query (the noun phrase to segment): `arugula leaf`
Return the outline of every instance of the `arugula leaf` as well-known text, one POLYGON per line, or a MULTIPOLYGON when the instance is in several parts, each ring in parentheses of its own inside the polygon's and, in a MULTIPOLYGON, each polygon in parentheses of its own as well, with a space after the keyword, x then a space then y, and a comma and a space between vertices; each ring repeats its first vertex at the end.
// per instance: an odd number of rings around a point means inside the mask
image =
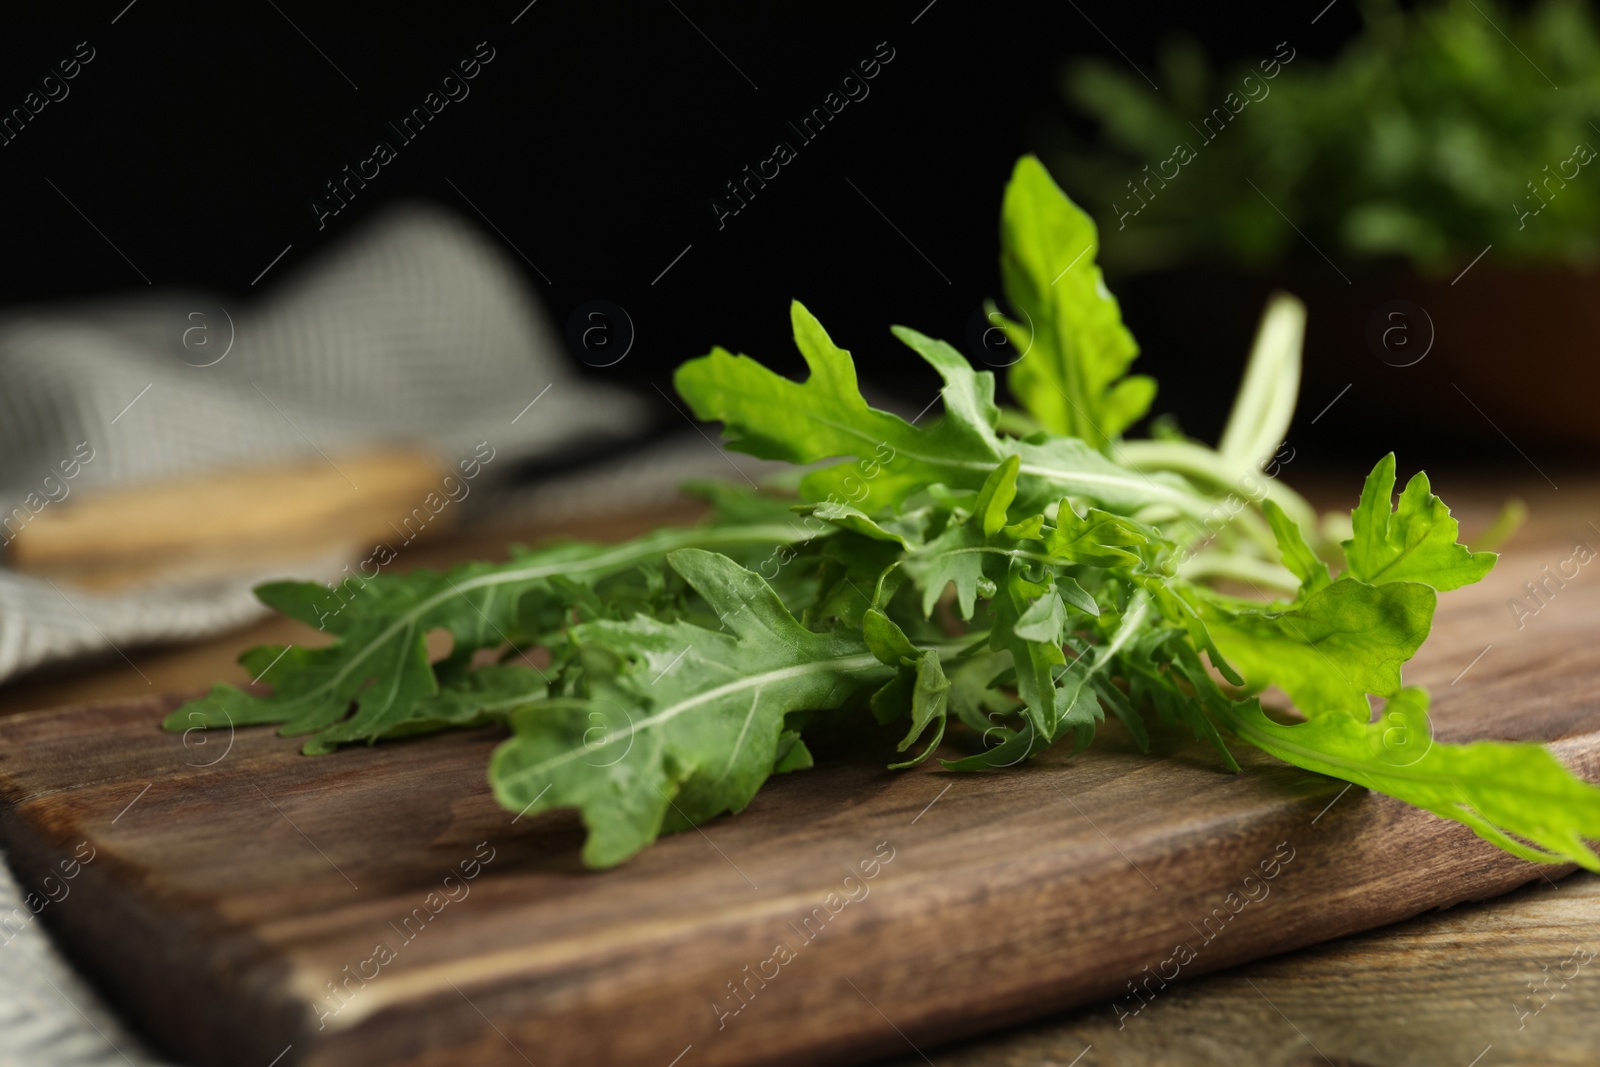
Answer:
MULTIPOLYGON (((303 749, 309 754, 326 753, 344 742, 375 739, 414 719, 433 719, 439 687, 426 649, 426 636, 433 629, 448 629, 453 641, 453 659, 469 658, 476 650, 500 647, 518 631, 518 600, 556 577, 595 579, 619 572, 683 546, 766 545, 789 543, 809 535, 801 527, 766 523, 661 530, 622 545, 564 544, 534 551, 520 549, 507 564, 466 563, 444 572, 418 570, 404 576, 380 575, 353 589, 341 588, 338 594, 315 582, 276 582, 257 587, 258 598, 286 615, 336 634, 335 642, 321 649, 254 650, 244 664, 275 689, 261 698, 221 683, 206 696, 178 707, 166 720, 168 728, 277 722, 284 736, 311 734, 303 749)), ((470 706, 470 693, 462 692, 456 697, 470 706)))
POLYGON ((1157 391, 1154 380, 1146 376, 1122 377, 1139 350, 1094 262, 1099 243, 1093 220, 1067 198, 1035 156, 1020 158, 1007 187, 1002 209, 1001 270, 1007 299, 1025 321, 1005 323, 1004 328, 1023 356, 1009 368, 1008 387, 1039 424, 1053 433, 1078 437, 1097 449, 1104 448, 1147 411, 1157 391))
POLYGON ((583 860, 596 868, 619 864, 666 829, 681 829, 746 806, 773 769, 786 714, 839 707, 854 691, 889 673, 858 636, 813 633, 801 627, 763 578, 716 553, 682 548, 667 559, 725 623, 726 633, 683 622, 666 624, 641 616, 625 622, 605 620, 575 626, 573 640, 615 651, 624 659, 608 691, 582 700, 533 704, 513 714, 514 736, 494 751, 489 779, 499 802, 510 810, 534 812, 563 807, 578 807, 589 830, 583 860))
POLYGON ((866 612, 863 621, 863 640, 879 661, 888 666, 897 666, 920 659, 920 653, 901 628, 884 613, 875 607, 866 612))
MULTIPOLYGON (((850 354, 836 346, 808 310, 796 300, 790 307, 795 340, 812 374, 804 384, 785 379, 748 357, 716 348, 707 356, 683 364, 674 375, 675 385, 699 419, 724 422, 724 437, 732 448, 764 458, 803 464, 849 455, 874 464, 860 471, 865 494, 845 493, 839 498, 871 510, 895 502, 931 481, 948 481, 971 461, 986 472, 998 459, 973 428, 948 419, 930 431, 920 430, 897 416, 871 408, 861 396, 850 354)), ((820 491, 816 472, 803 481, 805 495, 814 500, 825 500, 841 479, 837 472, 820 491)), ((965 368, 955 385, 978 389, 984 379, 965 368)), ((971 398, 981 408, 981 398, 971 398)))
POLYGON ((974 422, 973 408, 963 400, 967 388, 952 390, 951 382, 964 382, 969 375, 981 380, 984 399, 992 406, 993 380, 989 372, 972 372, 964 357, 945 342, 934 340, 908 328, 897 326, 891 331, 938 370, 945 381, 945 421, 956 419, 973 424, 975 433, 999 455, 1015 455, 1019 458, 1017 500, 1036 507, 1065 493, 1132 512, 1144 507, 1164 507, 1193 516, 1212 506, 1178 475, 1135 473, 1107 457, 1081 439, 1040 434, 1020 439, 995 437, 992 418, 983 423, 974 422), (952 391, 958 403, 952 405, 952 391))
POLYGON ((1016 485, 1020 462, 1019 456, 1011 455, 986 478, 977 498, 975 513, 984 537, 992 537, 1007 525, 1007 512, 1016 496, 1016 485))
POLYGON ((909 702, 912 724, 897 748, 902 753, 920 738, 931 723, 937 724, 934 736, 921 754, 907 761, 891 764, 889 769, 901 769, 921 763, 936 750, 944 735, 946 715, 949 709, 951 686, 936 650, 919 650, 899 626, 882 611, 872 608, 865 613, 863 620, 863 638, 868 647, 882 664, 900 668, 895 677, 873 696, 872 708, 879 721, 887 724, 902 716, 901 709, 909 702))
POLYGON ((951 684, 947 706, 967 728, 981 736, 1003 724, 1003 718, 1016 712, 1021 705, 1011 693, 997 684, 998 677, 1011 667, 1009 654, 979 652, 962 656, 947 673, 951 684))
POLYGON ((1276 539, 1283 565, 1300 580, 1302 596, 1314 593, 1328 586, 1332 580, 1328 565, 1320 559, 1306 542, 1298 527, 1276 502, 1268 500, 1263 503, 1263 509, 1276 539))
POLYGON ((1283 293, 1273 293, 1264 310, 1233 408, 1216 449, 1226 466, 1229 481, 1236 481, 1244 472, 1258 469, 1263 460, 1274 455, 1290 428, 1300 384, 1300 358, 1306 323, 1306 308, 1300 300, 1283 293))
POLYGON ((785 730, 779 737, 773 770, 774 774, 787 773, 798 770, 808 769, 814 766, 814 759, 796 730, 785 730))
POLYGON ((1600 790, 1576 778, 1546 749, 1536 744, 1480 741, 1461 745, 1434 743, 1427 719, 1427 692, 1409 687, 1391 696, 1380 719, 1370 723, 1343 716, 1324 717, 1288 727, 1269 720, 1254 701, 1238 705, 1224 718, 1229 730, 1288 763, 1351 781, 1469 826, 1474 832, 1516 856, 1540 862, 1572 862, 1600 872, 1600 860, 1582 839, 1600 839, 1600 790))
POLYGON ((1062 501, 1057 510, 1054 528, 1045 542, 1046 551, 1052 556, 1100 568, 1116 568, 1136 565, 1149 561, 1140 551, 1159 546, 1160 536, 1156 531, 1098 509, 1090 509, 1080 517, 1067 501, 1062 501))
POLYGON ((796 509, 841 528, 875 540, 892 542, 902 548, 909 548, 922 541, 925 531, 919 516, 876 519, 850 504, 830 500, 816 505, 796 509))
POLYGON ((935 725, 935 734, 920 754, 908 760, 890 764, 888 769, 903 769, 923 763, 938 747, 944 735, 951 685, 944 672, 938 654, 931 650, 923 653, 916 661, 911 703, 912 723, 907 733, 897 746, 897 751, 902 752, 918 741, 931 723, 935 725))
POLYGON ((1401 666, 1415 655, 1431 625, 1437 595, 1427 586, 1408 582, 1374 586, 1343 577, 1287 608, 1232 610, 1213 598, 1202 599, 1199 608, 1209 633, 1224 656, 1241 672, 1253 690, 1276 684, 1310 716, 1339 711, 1364 719, 1370 714, 1367 694, 1391 696, 1401 689, 1401 666))
MULTIPOLYGON (((1130 698, 1140 703, 1149 702, 1163 721, 1188 727, 1197 739, 1210 743, 1228 770, 1237 773, 1239 766, 1205 711, 1230 703, 1200 662, 1188 638, 1188 631, 1181 627, 1152 627, 1131 644, 1119 661, 1121 672, 1128 681, 1130 698)), ((1133 731, 1142 748, 1147 747, 1142 728, 1133 731)))
POLYGON ((1495 563, 1493 553, 1474 553, 1456 542, 1457 524, 1420 472, 1414 477, 1391 513, 1390 498, 1396 478, 1393 453, 1381 459, 1368 478, 1360 504, 1351 515, 1355 536, 1345 543, 1349 571, 1331 582, 1327 565, 1315 556, 1293 521, 1270 500, 1263 506, 1285 564, 1302 580, 1301 597, 1288 609, 1233 611, 1211 597, 1206 617, 1213 639, 1257 689, 1276 683, 1312 718, 1337 708, 1363 719, 1368 713, 1367 695, 1393 696, 1401 688, 1400 666, 1414 655, 1431 626, 1437 590, 1449 590, 1481 579, 1495 563))
POLYGON ((859 629, 863 624, 864 613, 874 605, 872 597, 881 582, 886 597, 892 597, 899 587, 899 571, 893 567, 899 558, 897 547, 878 539, 845 535, 830 539, 824 548, 818 572, 816 599, 801 611, 802 622, 809 629, 823 631, 837 625, 859 629))
POLYGON ((1426 473, 1418 472, 1408 483, 1392 513, 1389 505, 1396 478, 1396 458, 1391 452, 1380 461, 1368 477, 1358 506, 1352 513, 1353 539, 1344 542, 1350 575, 1369 583, 1414 581, 1428 585, 1441 592, 1479 581, 1492 567, 1497 556, 1490 552, 1473 552, 1457 542, 1458 524, 1442 501, 1432 493, 1426 473))
POLYGON ((1025 706, 1025 713, 1039 738, 1053 738, 1063 710, 1058 703, 1059 694, 1055 682, 1055 668, 1066 663, 1064 652, 1065 608, 1046 576, 1042 583, 1029 580, 1020 561, 1012 560, 994 601, 995 615, 989 641, 993 650, 1009 652, 1016 666, 1016 689, 1025 706))
MULTIPOLYGON (((1098 522, 1086 529, 1064 501, 1060 511, 1076 523, 1075 532, 1058 537, 1059 528, 1046 528, 1044 514, 1036 514, 1017 524, 1001 526, 1013 495, 1015 464, 1010 462, 995 469, 979 496, 980 511, 970 516, 963 514, 933 540, 911 548, 896 562, 922 591, 922 612, 928 617, 947 586, 955 585, 957 609, 963 619, 972 619, 979 595, 989 597, 1005 573, 1004 562, 1058 568, 1091 558, 1142 561, 1140 556, 1117 548, 1093 544, 1091 530, 1115 542, 1131 536, 1143 546, 1148 540, 1128 527, 1119 528, 1098 522), (1028 542, 1046 541, 1036 547, 1028 542)), ((1090 616, 1099 615, 1099 605, 1069 574, 1056 573, 1055 586, 1060 597, 1090 616)))
POLYGON ((1067 617, 1065 603, 1059 591, 1046 586, 1047 592, 1031 603, 1013 623, 1012 631, 1015 636, 1025 641, 1055 646, 1058 651, 1067 638, 1067 617))
POLYGON ((438 693, 419 701, 410 718, 386 732, 385 737, 407 736, 455 727, 471 727, 506 721, 514 710, 549 696, 548 679, 530 666, 497 664, 463 672, 452 678, 441 678, 438 693))
POLYGON ((921 605, 924 615, 930 615, 946 588, 954 585, 957 609, 963 619, 972 620, 977 605, 980 589, 993 586, 993 580, 984 575, 988 552, 1003 553, 1004 549, 990 546, 979 525, 964 521, 953 524, 933 540, 902 557, 897 563, 922 591, 921 605))
POLYGON ((993 374, 974 371, 963 356, 950 346, 900 326, 893 333, 920 354, 943 378, 944 417, 925 430, 889 413, 870 408, 860 394, 850 353, 836 346, 811 314, 797 302, 790 306, 796 342, 812 373, 805 383, 791 382, 751 359, 719 348, 678 368, 675 385, 700 419, 724 423, 723 435, 732 448, 765 458, 805 464, 846 455, 858 460, 808 473, 801 483, 801 494, 810 500, 846 501, 866 511, 898 507, 907 497, 935 483, 958 489, 977 489, 998 464, 1013 454, 1018 457, 1019 497, 1036 502, 1070 493, 1119 510, 1160 504, 1193 515, 1203 514, 1210 505, 1177 476, 1130 472, 1082 442, 1066 438, 1021 441, 997 436, 993 374))

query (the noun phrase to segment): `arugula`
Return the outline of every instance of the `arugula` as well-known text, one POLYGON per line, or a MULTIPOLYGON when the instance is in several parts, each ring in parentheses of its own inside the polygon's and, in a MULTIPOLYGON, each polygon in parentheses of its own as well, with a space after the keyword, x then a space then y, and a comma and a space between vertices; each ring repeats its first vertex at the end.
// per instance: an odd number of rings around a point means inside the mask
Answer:
POLYGON ((1034 335, 1009 382, 1027 414, 1002 412, 993 380, 944 343, 899 326, 893 332, 941 375, 942 413, 920 426, 866 404, 850 357, 797 302, 790 316, 810 377, 799 383, 719 348, 678 368, 676 386, 699 417, 720 422, 731 447, 797 465, 799 498, 717 484, 694 486, 713 512, 708 522, 611 545, 567 543, 513 551, 511 559, 343 583, 274 582, 257 589, 263 602, 333 636, 325 648, 259 646, 240 660, 271 692, 221 685, 170 715, 167 728, 272 722, 319 754, 347 743, 490 725, 507 731, 487 770, 496 799, 512 812, 577 809, 588 831, 582 858, 596 868, 620 863, 658 837, 746 807, 769 776, 811 766, 808 742, 866 713, 899 734, 895 769, 933 758, 959 772, 1009 768, 1056 744, 1086 747, 1109 714, 1144 748, 1153 722, 1187 730, 1211 747, 1220 768, 1239 771, 1230 743, 1251 743, 1293 764, 1375 789, 1451 818, 1522 858, 1600 866, 1584 839, 1600 837, 1600 790, 1578 780, 1538 745, 1433 743, 1425 693, 1404 684, 1403 670, 1429 632, 1439 594, 1483 578, 1496 557, 1461 546, 1456 522, 1419 472, 1395 499, 1396 461, 1387 455, 1370 474, 1342 548, 1324 540, 1312 509, 1257 462, 1281 441, 1292 415, 1305 310, 1286 296, 1269 304, 1222 445, 1121 437, 1148 407, 1154 387, 1125 373, 1136 351, 1094 263, 1094 227, 1032 158, 1019 162, 1003 208, 1002 269, 1011 306, 1034 335), (1256 695, 1271 686, 1289 695, 1305 722, 1286 726, 1263 715, 1256 695), (1221 580, 1271 585, 1278 598, 1232 596, 1221 580), (430 663, 426 636, 447 631, 452 651, 430 663), (1234 493, 1258 469, 1266 481, 1243 502, 1234 493))
POLYGON ((1411 686, 1390 697, 1381 717, 1371 724, 1338 715, 1287 727, 1268 719, 1254 702, 1240 703, 1226 713, 1227 726, 1239 736, 1287 762, 1371 788, 1466 825, 1514 855, 1540 862, 1578 862, 1593 870, 1600 864, 1583 839, 1592 837, 1600 812, 1600 791, 1572 777, 1546 749, 1536 744, 1481 741, 1459 745, 1433 742, 1428 724, 1426 691, 1411 686))
POLYGON ((257 678, 273 685, 271 696, 259 697, 231 685, 217 684, 206 697, 183 706, 190 727, 280 723, 283 736, 313 734, 303 747, 307 754, 326 753, 344 742, 376 739, 409 723, 437 721, 441 707, 454 703, 457 718, 473 707, 460 688, 440 702, 441 689, 425 645, 429 631, 447 629, 454 646, 446 667, 458 668, 479 651, 536 639, 541 635, 523 633, 518 607, 524 596, 556 580, 593 581, 661 558, 674 549, 693 546, 771 545, 808 538, 805 529, 769 522, 659 531, 620 545, 569 544, 532 551, 517 549, 508 564, 466 563, 445 572, 420 570, 404 576, 383 574, 369 580, 348 579, 335 589, 313 582, 272 582, 256 588, 258 598, 287 616, 335 634, 335 640, 323 649, 259 647, 240 659, 257 678))
POLYGON ((1075 438, 1057 437, 1042 440, 1003 438, 994 430, 999 418, 992 372, 973 370, 966 358, 947 344, 900 326, 894 334, 925 359, 941 376, 944 416, 928 429, 920 429, 897 416, 871 408, 861 396, 849 352, 837 347, 806 308, 797 301, 790 306, 796 344, 812 374, 805 383, 791 382, 752 359, 719 348, 678 368, 674 384, 701 420, 723 422, 729 447, 764 458, 806 464, 847 455, 859 462, 837 464, 806 474, 799 487, 803 498, 847 502, 865 510, 893 509, 926 485, 939 484, 958 489, 978 489, 996 464, 1013 455, 1019 459, 1018 477, 1026 496, 1037 499, 1069 493, 1108 507, 1133 510, 1149 505, 1164 506, 1189 514, 1203 514, 1210 502, 1174 476, 1130 471, 1075 438))
POLYGON ((1358 506, 1352 514, 1353 538, 1343 543, 1351 575, 1365 582, 1420 582, 1442 592, 1479 581, 1492 567, 1496 556, 1489 552, 1473 552, 1457 541, 1459 526, 1441 500, 1432 494, 1426 473, 1418 472, 1407 485, 1391 514, 1390 502, 1395 482, 1395 458, 1393 452, 1383 458, 1369 475, 1358 506))
POLYGON ((1367 694, 1392 695, 1401 689, 1401 666, 1415 655, 1431 625, 1436 597, 1430 588, 1413 582, 1374 586, 1343 577, 1281 611, 1271 607, 1234 610, 1211 601, 1201 609, 1210 634, 1225 657, 1251 681, 1253 689, 1276 684, 1300 707, 1321 712, 1344 711, 1359 718, 1370 714, 1367 694))
POLYGON ((786 713, 837 707, 857 689, 887 673, 858 634, 816 634, 799 625, 766 581, 720 554, 684 548, 667 557, 722 622, 726 633, 681 620, 669 624, 641 615, 627 621, 599 620, 575 626, 572 639, 587 650, 610 652, 616 661, 610 669, 592 670, 581 697, 530 705, 512 716, 513 737, 495 752, 489 773, 498 800, 509 809, 530 813, 560 807, 579 807, 590 831, 583 857, 592 866, 609 866, 627 858, 666 829, 686 829, 721 813, 745 808, 775 766, 786 713))
POLYGON ((1009 339, 1023 355, 1008 369, 1011 392, 1028 398, 1029 413, 1048 431, 1079 438, 1096 448, 1104 448, 1146 413, 1156 394, 1156 381, 1146 376, 1123 376, 1139 349, 1122 321, 1118 303, 1106 288, 1095 260, 1099 240, 1093 220, 1062 193, 1041 163, 1030 155, 1018 161, 1003 200, 1001 272, 1007 299, 1023 321, 1001 320, 1009 339))

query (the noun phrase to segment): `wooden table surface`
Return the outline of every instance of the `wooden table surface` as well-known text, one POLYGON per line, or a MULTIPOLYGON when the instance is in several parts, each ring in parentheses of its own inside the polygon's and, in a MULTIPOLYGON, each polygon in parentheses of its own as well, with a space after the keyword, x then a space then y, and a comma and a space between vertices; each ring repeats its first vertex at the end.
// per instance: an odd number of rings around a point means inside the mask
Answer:
MULTIPOLYGON (((1176 984, 1139 1017, 1120 1021, 1106 1003, 952 1047, 911 1049, 894 1067, 925 1063, 970 1067, 1168 1064, 1356 1065, 1447 1064, 1482 1067, 1504 1064, 1592 1064, 1600 1047, 1600 957, 1600 920, 1600 878, 1583 874, 1536 885, 1499 900, 1466 906, 1176 984)), ((112 651, 95 664, 39 674, 0 688, 0 714, 106 699, 200 689, 219 679, 248 681, 233 657, 253 643, 304 641, 305 629, 285 619, 268 619, 246 630, 182 648, 130 649, 131 665, 112 651)), ((1531 477, 1463 494, 1459 486, 1435 485, 1454 504, 1467 532, 1485 527, 1499 501, 1512 491, 1528 499, 1533 517, 1516 539, 1519 558, 1546 558, 1553 568, 1581 540, 1600 547, 1600 483, 1579 484, 1564 477, 1559 493, 1531 477)), ((562 528, 483 529, 414 550, 413 563, 435 567, 460 558, 499 558, 504 542, 557 533, 607 539, 630 536, 669 516, 659 514, 562 528)), ((1508 607, 1504 634, 1481 654, 1509 658, 1536 648, 1540 619, 1525 619, 1520 629, 1508 607)), ((1472 685, 1471 664, 1464 663, 1457 684, 1472 685)), ((1559 594, 1540 613, 1562 610, 1559 594)), ((1600 581, 1585 571, 1574 581, 1600 581)))

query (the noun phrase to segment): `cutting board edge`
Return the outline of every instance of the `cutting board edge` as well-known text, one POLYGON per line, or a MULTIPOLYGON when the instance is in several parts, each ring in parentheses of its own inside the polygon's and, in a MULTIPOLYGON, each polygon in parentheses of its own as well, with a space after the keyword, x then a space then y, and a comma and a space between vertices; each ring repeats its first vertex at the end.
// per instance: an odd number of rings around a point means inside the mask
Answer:
MULTIPOLYGON (((304 1014, 303 1006, 273 995, 273 974, 287 974, 287 963, 273 964, 269 947, 259 942, 246 927, 222 921, 207 912, 155 911, 139 906, 138 898, 126 892, 130 877, 137 881, 139 873, 107 852, 100 852, 83 865, 63 906, 47 908, 38 916, 61 951, 118 1012, 125 1024, 153 1048, 176 1054, 187 1062, 227 1062, 238 1053, 240 1044, 259 1031, 262 1018, 281 1013, 285 1021, 277 1030, 286 1033, 304 1014), (238 999, 217 996, 218 984, 227 978, 219 969, 184 966, 176 957, 178 948, 201 937, 221 946, 241 964, 233 971, 261 989, 238 999), (133 961, 113 966, 95 946, 131 940, 147 948, 147 954, 130 954, 133 961)), ((8 864, 20 887, 38 884, 73 847, 65 838, 28 825, 15 805, 0 802, 0 837, 8 864)), ((253 1042, 252 1055, 267 1052, 261 1062, 269 1062, 282 1046, 266 1051, 273 1038, 253 1042)))

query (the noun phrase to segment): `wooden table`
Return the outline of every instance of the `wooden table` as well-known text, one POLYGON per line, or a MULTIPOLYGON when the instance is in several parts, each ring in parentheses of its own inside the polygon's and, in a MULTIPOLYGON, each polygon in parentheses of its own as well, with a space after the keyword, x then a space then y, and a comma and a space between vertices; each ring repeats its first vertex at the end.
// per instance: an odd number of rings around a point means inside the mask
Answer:
MULTIPOLYGON (((912 1049, 896 1064, 1089 1066, 1142 1064, 1389 1065, 1438 1063, 1468 1065, 1594 1063, 1600 1043, 1600 878, 1580 874, 1559 882, 1541 883, 1495 902, 1464 906, 1382 930, 1291 953, 1176 985, 1137 1019, 1120 1021, 1106 1004, 954 1047, 912 1049)), ((233 657, 255 643, 305 640, 302 626, 272 618, 247 630, 182 648, 131 650, 132 666, 113 653, 97 664, 43 674, 0 688, 0 714, 131 695, 199 689, 219 679, 247 681, 233 657)), ((1519 550, 1542 552, 1554 565, 1581 539, 1599 547, 1600 484, 1566 484, 1558 493, 1531 477, 1466 494, 1448 483, 1436 486, 1456 507, 1467 532, 1484 527, 1508 491, 1525 495, 1535 516, 1517 538, 1519 550)), ((515 530, 486 528, 414 550, 415 565, 438 566, 461 558, 500 556, 505 541, 562 534, 611 539, 625 537, 680 513, 554 529, 523 525, 515 530)), ((1508 608, 1505 635, 1483 654, 1515 655, 1519 643, 1538 641, 1537 624, 1519 630, 1508 608)), ((1559 596, 1542 610, 1561 611, 1559 596)), ((1600 581, 1585 571, 1574 581, 1600 581)), ((1468 666, 1458 680, 1471 685, 1468 666)))
MULTIPOLYGON (((1123 1027, 1105 1004, 956 1047, 925 1051, 939 1067, 1140 1067, 1157 1064, 1199 1067, 1478 1067, 1592 1065, 1600 1060, 1600 877, 1582 873, 1550 884, 1538 883, 1492 902, 1466 904, 1384 929, 1281 955, 1175 985, 1123 1027)), ((922 1067, 927 1061, 914 1052, 891 1067, 922 1067)))

